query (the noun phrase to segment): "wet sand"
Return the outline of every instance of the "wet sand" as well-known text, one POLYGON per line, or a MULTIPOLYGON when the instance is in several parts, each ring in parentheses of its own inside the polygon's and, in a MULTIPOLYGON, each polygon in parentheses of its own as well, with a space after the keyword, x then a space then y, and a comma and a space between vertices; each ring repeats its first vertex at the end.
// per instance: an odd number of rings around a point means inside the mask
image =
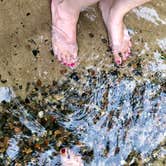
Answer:
MULTIPOLYGON (((39 80, 44 84, 49 84, 54 80, 60 79, 69 69, 59 64, 52 54, 50 33, 51 29, 51 25, 50 6, 49 1, 45 1, 35 0, 37 1, 29 0, 22 1, 20 0, 15 0, 11 1, 7 0, 0 1, 1 16, 0 14, 0 58, 1 58, 0 65, 0 86, 10 86, 14 87, 18 94, 22 96, 26 95, 25 89, 29 83, 39 80)), ((138 58, 145 72, 145 74, 151 77, 151 72, 149 69, 145 69, 150 61, 154 58, 154 51, 157 50, 161 51, 157 43, 157 39, 163 39, 166 35, 166 30, 165 26, 158 18, 158 17, 166 23, 165 16, 165 10, 166 2, 157 0, 143 6, 155 9, 159 16, 154 16, 152 11, 152 16, 148 16, 148 12, 144 14, 145 18, 149 18, 149 21, 143 18, 138 18, 134 12, 130 12, 126 17, 125 21, 128 28, 130 28, 133 33, 133 52, 134 56, 127 61, 126 65, 131 63, 130 67, 126 67, 122 70, 127 74, 130 74, 134 67, 130 68, 137 63, 138 58), (152 22, 156 22, 156 25, 152 22)), ((78 26, 78 40, 80 64, 76 70, 87 68, 94 66, 98 68, 114 68, 114 65, 111 53, 108 50, 107 37, 105 28, 98 8, 96 7, 90 7, 80 14, 81 15, 78 26)), ((163 47, 166 47, 165 42, 163 47)), ((161 55, 164 56, 165 53, 161 55)))

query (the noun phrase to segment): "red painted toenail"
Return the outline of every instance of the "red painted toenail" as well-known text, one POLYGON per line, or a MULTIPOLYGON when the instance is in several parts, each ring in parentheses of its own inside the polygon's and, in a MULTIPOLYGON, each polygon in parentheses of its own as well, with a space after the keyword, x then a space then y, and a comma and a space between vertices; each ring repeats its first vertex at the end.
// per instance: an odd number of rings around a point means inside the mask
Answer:
POLYGON ((71 63, 70 66, 71 67, 75 66, 75 63, 71 63))
POLYGON ((65 63, 62 62, 62 64, 68 67, 73 67, 77 64, 75 63, 73 63, 69 64, 65 63))
POLYGON ((64 147, 62 150, 61 148, 61 153, 64 154, 66 150, 65 149, 64 147))
POLYGON ((72 64, 66 64, 66 66, 70 67, 74 67, 75 65, 75 63, 70 63, 72 64))
POLYGON ((67 64, 66 66, 71 67, 71 64, 67 64))
POLYGON ((121 61, 119 60, 116 61, 117 64, 121 64, 121 61))

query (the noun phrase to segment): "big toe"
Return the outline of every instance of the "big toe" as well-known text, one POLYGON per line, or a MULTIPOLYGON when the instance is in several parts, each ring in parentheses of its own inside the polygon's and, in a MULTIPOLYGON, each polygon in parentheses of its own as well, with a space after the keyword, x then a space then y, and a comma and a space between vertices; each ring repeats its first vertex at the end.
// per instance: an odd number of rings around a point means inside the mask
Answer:
POLYGON ((122 58, 118 55, 114 55, 114 60, 116 64, 117 65, 121 65, 122 63, 122 58))
POLYGON ((121 50, 122 57, 123 61, 126 61, 129 56, 130 56, 131 50, 129 44, 129 42, 127 41, 125 41, 121 50))

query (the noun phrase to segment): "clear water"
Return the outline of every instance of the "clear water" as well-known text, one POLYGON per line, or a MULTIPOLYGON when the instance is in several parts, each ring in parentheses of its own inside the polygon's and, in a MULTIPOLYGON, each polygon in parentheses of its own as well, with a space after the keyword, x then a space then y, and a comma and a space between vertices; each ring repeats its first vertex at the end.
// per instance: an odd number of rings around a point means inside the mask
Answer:
MULTIPOLYGON (((85 165, 103 166, 124 165, 129 156, 133 152, 138 153, 144 162, 149 161, 154 150, 158 148, 165 139, 166 133, 166 97, 165 86, 160 81, 160 84, 154 83, 149 80, 140 83, 132 78, 123 77, 119 79, 117 71, 109 72, 98 72, 93 69, 86 73, 84 79, 80 79, 76 72, 70 75, 67 80, 61 81, 53 87, 42 88, 42 91, 48 93, 40 102, 41 106, 47 105, 47 107, 43 109, 45 116, 50 115, 56 119, 59 126, 68 131, 70 131, 76 140, 70 141, 66 144, 75 151, 81 151, 81 147, 77 143, 78 141, 92 153, 90 160, 87 164, 85 156, 85 165), (61 106, 57 108, 56 99, 61 106)), ((18 106, 16 110, 13 109, 9 110, 15 118, 16 116, 21 124, 25 126, 31 132, 27 135, 24 131, 20 134, 12 135, 9 141, 9 145, 5 153, 3 154, 7 159, 2 162, 16 161, 20 154, 19 142, 23 139, 33 137, 34 133, 36 133, 36 137, 43 139, 43 135, 48 134, 47 128, 38 122, 38 117, 32 114, 20 103, 18 99, 14 98, 14 104, 18 106)), ((56 151, 54 147, 57 142, 52 142, 44 152, 33 151, 31 154, 38 164, 47 161, 47 165, 53 165, 60 163, 59 154, 52 156, 56 151)), ((13 92, 6 88, 6 92, 9 96, 4 95, 9 99, 13 92)), ((27 165, 34 165, 30 157, 29 161, 26 161, 27 165)), ((42 92, 37 90, 35 94, 39 94, 42 92)), ((31 101, 39 99, 31 97, 31 101)), ((166 154, 162 152, 161 156, 166 154)), ((35 109, 39 109, 37 105, 35 109)))

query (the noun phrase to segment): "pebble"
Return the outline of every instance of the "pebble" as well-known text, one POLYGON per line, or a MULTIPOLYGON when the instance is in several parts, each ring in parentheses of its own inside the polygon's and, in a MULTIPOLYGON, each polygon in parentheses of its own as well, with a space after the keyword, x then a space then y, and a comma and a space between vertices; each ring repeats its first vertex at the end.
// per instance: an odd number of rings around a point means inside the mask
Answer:
POLYGON ((43 118, 44 114, 43 110, 42 112, 41 110, 38 114, 39 119, 40 118, 43 118))

